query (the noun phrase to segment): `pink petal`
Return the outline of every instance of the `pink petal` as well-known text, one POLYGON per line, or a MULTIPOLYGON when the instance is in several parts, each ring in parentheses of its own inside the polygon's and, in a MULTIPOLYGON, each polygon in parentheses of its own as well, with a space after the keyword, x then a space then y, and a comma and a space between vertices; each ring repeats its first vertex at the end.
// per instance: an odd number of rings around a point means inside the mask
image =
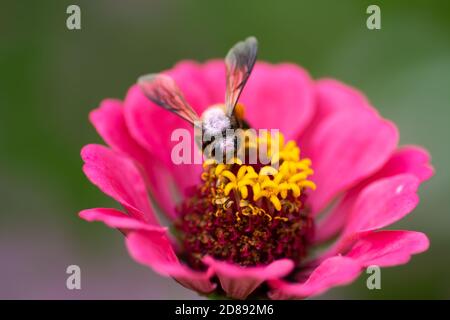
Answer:
POLYGON ((187 101, 200 116, 205 109, 213 104, 209 91, 210 84, 209 79, 205 78, 205 68, 203 65, 196 62, 187 60, 188 61, 182 61, 178 63, 171 69, 164 72, 174 79, 187 101))
MULTIPOLYGON (((139 87, 136 85, 129 90, 124 103, 125 107, 125 115, 127 123, 133 137, 151 153, 168 163, 172 163, 170 158, 172 145, 175 144, 171 142, 171 134, 176 129, 183 128, 188 130, 193 134, 193 128, 189 123, 176 115, 156 105, 143 95, 139 87)), ((190 61, 184 61, 179 63, 172 69, 164 72, 171 76, 180 88, 187 102, 201 115, 205 108, 211 104, 211 100, 203 77, 201 65, 190 61)))
POLYGON ((179 189, 172 172, 159 159, 152 157, 148 166, 150 168, 145 171, 148 172, 146 181, 148 186, 151 199, 155 201, 157 206, 158 206, 173 220, 177 218, 178 214, 176 210, 176 206, 178 201, 179 189))
POLYGON ((293 262, 288 259, 277 260, 266 266, 254 267, 243 267, 225 262, 217 261, 210 257, 205 257, 203 261, 212 268, 219 279, 223 289, 229 297, 236 299, 244 299, 254 291, 259 286, 265 281, 272 279, 282 278, 291 272, 294 266, 293 262))
MULTIPOLYGON (((184 129, 188 131, 192 137, 191 146, 193 151, 197 152, 197 147, 194 142, 194 138, 192 126, 187 122, 170 112, 152 103, 144 96, 139 87, 133 86, 128 93, 124 103, 125 107, 125 117, 127 124, 132 136, 149 152, 154 160, 160 162, 173 175, 175 183, 179 186, 180 191, 183 192, 190 186, 195 184, 199 179, 202 168, 200 164, 185 164, 175 165, 171 158, 171 152, 178 141, 171 141, 172 132, 177 129, 184 129)), ((154 187, 161 188, 161 184, 154 187)))
POLYGON ((102 191, 116 200, 125 207, 132 217, 143 220, 153 224, 158 224, 157 218, 154 214, 147 197, 147 192, 145 184, 140 173, 132 161, 128 158, 106 147, 99 145, 86 145, 81 152, 81 156, 84 162, 83 171, 92 183, 102 191))
POLYGON ((308 142, 314 137, 319 126, 327 119, 338 114, 351 114, 354 112, 360 113, 359 112, 372 114, 375 117, 379 117, 377 110, 371 106, 366 97, 359 91, 334 79, 322 79, 315 82, 314 86, 315 96, 315 110, 313 118, 303 134, 297 139, 303 150, 304 151, 310 152, 306 149, 310 148, 308 142))
POLYGON ((218 60, 210 60, 202 65, 202 70, 203 80, 209 96, 211 105, 216 104, 224 104, 225 98, 226 79, 225 66, 224 60, 216 59, 218 60))
POLYGON ((401 174, 394 176, 378 180, 365 187, 360 193, 353 207, 343 232, 333 246, 323 254, 319 259, 324 259, 335 254, 342 253, 360 237, 365 233, 385 227, 401 219, 415 208, 419 201, 417 194, 419 182, 416 176, 409 174, 401 174))
POLYGON ((180 128, 191 130, 190 125, 185 121, 174 114, 156 105, 144 96, 140 88, 136 84, 129 89, 124 102, 125 114, 125 119, 128 127, 133 138, 152 155, 168 163, 171 163, 170 154, 170 147, 171 135, 174 130, 180 128))
POLYGON ((430 178, 433 174, 433 169, 430 163, 430 157, 427 151, 420 147, 416 146, 406 146, 397 150, 383 167, 375 174, 362 182, 347 192, 343 198, 335 208, 323 220, 319 222, 316 231, 316 237, 315 242, 319 243, 327 240, 336 234, 346 223, 350 212, 361 190, 369 184, 378 179, 404 173, 410 173, 414 175, 422 182, 430 178))
POLYGON ((362 107, 351 112, 335 112, 318 124, 313 133, 303 143, 304 154, 312 159, 312 166, 315 172, 312 178, 317 186, 317 191, 311 192, 308 202, 316 214, 326 207, 335 196, 358 183, 378 170, 389 158, 396 147, 398 139, 398 132, 393 124, 376 116, 372 111, 362 107))
POLYGON ((291 139, 297 137, 305 128, 309 124, 314 112, 314 94, 312 82, 307 72, 296 65, 290 64, 285 64, 273 65, 266 63, 260 62, 255 65, 253 72, 243 92, 240 100, 245 107, 245 117, 253 128, 258 129, 278 129, 285 135, 286 139, 291 139))
POLYGON ((321 79, 316 81, 314 86, 315 92, 315 112, 313 118, 304 134, 300 137, 300 141, 302 144, 310 139, 314 135, 317 128, 325 119, 338 113, 344 113, 348 114, 361 111, 371 113, 375 116, 379 117, 378 111, 372 107, 363 93, 356 89, 334 79, 321 79))
POLYGON ((362 266, 366 267, 371 265, 386 266, 391 266, 405 264, 410 260, 411 255, 423 252, 427 250, 429 246, 429 241, 426 235, 420 232, 408 231, 381 231, 377 232, 373 232, 360 239, 346 256, 357 260, 362 266))
POLYGON ((321 79, 315 82, 315 87, 317 103, 317 112, 314 119, 318 121, 336 112, 342 112, 346 113, 363 110, 369 111, 375 114, 379 113, 372 107, 363 93, 356 89, 334 79, 321 79))
POLYGON ((87 209, 80 212, 79 215, 81 218, 89 222, 98 221, 105 223, 108 227, 115 228, 128 232, 130 230, 141 230, 158 231, 164 234, 168 229, 146 223, 141 220, 136 219, 118 210, 109 208, 95 208, 93 209, 87 209))
POLYGON ((372 177, 369 181, 373 181, 380 178, 391 176, 402 173, 410 173, 416 176, 421 183, 427 180, 434 174, 434 170, 431 164, 431 158, 427 150, 421 147, 412 145, 410 146, 404 146, 398 149, 391 157, 384 167, 372 177))
POLYGON ((104 222, 107 226, 119 229, 127 234, 127 244, 132 255, 137 261, 151 267, 156 271, 164 275, 172 276, 185 286, 191 289, 202 292, 209 292, 214 289, 214 285, 210 283, 209 279, 212 275, 211 271, 204 273, 193 272, 179 263, 167 236, 167 228, 151 225, 131 217, 116 209, 98 208, 84 210, 79 213, 80 217, 88 221, 99 221, 104 222))
POLYGON ((193 290, 204 293, 209 293, 215 289, 215 284, 211 283, 210 279, 213 274, 211 268, 205 272, 194 271, 186 266, 181 264, 175 254, 171 244, 167 236, 158 232, 150 231, 136 231, 130 233, 126 239, 126 245, 131 256, 138 262, 151 268, 156 272, 165 276, 170 276, 186 287, 193 290))
POLYGON ((89 116, 90 120, 100 135, 107 144, 111 146, 114 150, 118 150, 134 158, 140 162, 145 164, 148 154, 131 136, 129 132, 124 119, 122 103, 118 100, 108 99, 101 102, 99 107, 91 112, 89 116))
POLYGON ((357 278, 363 268, 373 265, 384 267, 403 264, 408 262, 412 254, 420 253, 428 249, 429 245, 428 239, 423 233, 410 231, 380 231, 369 233, 359 239, 347 255, 343 256, 338 255, 325 259, 317 268, 312 271, 307 280, 301 283, 289 283, 282 280, 269 281, 269 285, 274 289, 269 296, 273 299, 303 298, 320 294, 335 286, 348 284, 357 278))
POLYGON ((269 281, 270 286, 274 289, 269 295, 271 299, 287 299, 304 298, 309 296, 321 294, 330 288, 336 286, 345 285, 355 280, 359 275, 362 269, 356 260, 341 256, 335 256, 324 261, 315 269, 304 283, 289 283, 282 280, 269 281))
POLYGON ((414 175, 408 174, 402 174, 378 180, 362 190, 354 206, 347 225, 344 234, 348 235, 353 233, 370 231, 382 228, 399 220, 414 209, 418 203, 419 199, 417 193, 419 181, 414 175))
POLYGON ((143 168, 149 180, 149 187, 151 192, 159 206, 172 218, 176 218, 174 198, 169 187, 159 187, 162 185, 169 184, 172 178, 165 167, 161 165, 159 160, 153 157, 133 139, 128 130, 124 117, 124 110, 121 102, 117 100, 108 99, 103 101, 98 109, 93 110, 90 114, 90 119, 96 129, 105 142, 115 150, 122 152, 137 161, 143 168))

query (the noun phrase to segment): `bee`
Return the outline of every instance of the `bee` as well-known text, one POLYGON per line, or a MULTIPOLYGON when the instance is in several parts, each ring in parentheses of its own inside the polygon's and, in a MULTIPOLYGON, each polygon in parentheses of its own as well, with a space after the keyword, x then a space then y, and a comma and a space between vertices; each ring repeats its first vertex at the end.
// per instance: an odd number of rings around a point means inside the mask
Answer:
POLYGON ((248 80, 256 61, 258 46, 256 37, 250 37, 238 43, 231 48, 225 58, 226 72, 226 81, 225 104, 212 106, 204 111, 201 118, 187 102, 173 79, 163 74, 151 74, 143 76, 138 79, 138 84, 146 97, 157 105, 176 114, 193 125, 195 130, 197 143, 207 158, 214 157, 222 161, 224 156, 229 153, 234 154, 241 146, 240 139, 233 133, 243 131, 238 129, 247 129, 248 125, 243 119, 242 112, 236 112, 239 98, 248 80))

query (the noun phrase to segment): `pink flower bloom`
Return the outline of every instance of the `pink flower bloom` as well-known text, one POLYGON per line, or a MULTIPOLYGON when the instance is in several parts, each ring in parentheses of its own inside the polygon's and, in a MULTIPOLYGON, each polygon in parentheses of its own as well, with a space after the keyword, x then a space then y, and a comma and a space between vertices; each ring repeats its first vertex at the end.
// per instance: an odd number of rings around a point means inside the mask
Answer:
MULTIPOLYGON (((105 193, 120 203, 124 211, 106 208, 87 209, 79 213, 87 221, 100 221, 123 232, 129 253, 136 261, 149 267, 159 274, 173 278, 186 287, 204 294, 217 292, 236 299, 265 295, 274 299, 303 298, 320 294, 332 287, 351 283, 368 265, 391 266, 407 263, 412 255, 427 250, 429 242, 425 234, 414 231, 387 231, 382 229, 401 219, 415 208, 419 201, 417 191, 420 184, 431 177, 433 172, 427 151, 417 146, 398 147, 398 131, 393 123, 381 117, 360 92, 333 79, 312 80, 306 71, 292 64, 272 64, 258 62, 239 101, 245 106, 245 120, 254 128, 280 129, 286 141, 294 141, 301 149, 302 158, 309 157, 314 174, 311 178, 317 190, 303 189, 298 211, 285 216, 284 205, 292 205, 293 195, 267 201, 266 209, 281 200, 282 209, 270 212, 267 221, 264 214, 247 217, 226 216, 228 211, 210 212, 202 197, 209 197, 209 188, 198 194, 205 179, 200 178, 207 170, 200 165, 174 165, 171 160, 171 133, 178 128, 193 130, 188 123, 150 102, 136 85, 131 87, 123 101, 107 99, 90 114, 90 120, 109 147, 89 144, 82 149, 83 169, 89 180, 105 193), (178 227, 178 241, 160 222, 156 208, 178 227), (312 248, 335 237, 333 244, 319 256, 311 256, 312 248), (281 230, 287 231, 274 242, 260 235, 280 234, 281 230), (240 227, 248 222, 248 229, 240 227)), ((190 105, 200 114, 209 106, 225 102, 225 67, 223 61, 209 61, 203 64, 184 60, 167 72, 177 83, 190 105)), ((260 203, 255 200, 253 210, 260 203)))

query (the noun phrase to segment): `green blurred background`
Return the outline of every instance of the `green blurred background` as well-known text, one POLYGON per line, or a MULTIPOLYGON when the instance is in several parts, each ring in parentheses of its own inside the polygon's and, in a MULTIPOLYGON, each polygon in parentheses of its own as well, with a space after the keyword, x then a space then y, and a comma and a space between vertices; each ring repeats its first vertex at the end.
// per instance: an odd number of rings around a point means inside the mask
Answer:
POLYGON ((101 141, 87 119, 88 113, 105 97, 121 97, 140 74, 166 69, 181 59, 203 60, 224 55, 233 43, 254 34, 260 41, 260 59, 273 62, 292 61, 305 67, 314 78, 333 77, 355 86, 364 92, 383 115, 399 124, 402 144, 421 144, 430 150, 437 174, 421 188, 421 203, 413 213, 392 227, 425 231, 431 239, 431 248, 427 253, 414 257, 408 265, 382 270, 382 290, 369 291, 365 286, 366 275, 348 287, 334 289, 320 298, 402 298, 450 298, 450 198, 449 194, 450 40, 450 1, 274 1, 214 1, 208 0, 180 1, 91 1, 1 1, 0 9, 0 298, 197 298, 195 294, 133 262, 126 252, 121 235, 98 224, 89 224, 77 218, 77 212, 84 208, 116 205, 90 184, 82 173, 79 151, 84 144, 101 141), (82 271, 82 291, 70 291, 65 288, 66 266, 78 264, 82 271), (369 31, 366 27, 366 8, 370 3, 381 6, 382 30, 369 31), (70 3, 81 6, 81 30, 69 31, 66 27, 66 8, 70 3))

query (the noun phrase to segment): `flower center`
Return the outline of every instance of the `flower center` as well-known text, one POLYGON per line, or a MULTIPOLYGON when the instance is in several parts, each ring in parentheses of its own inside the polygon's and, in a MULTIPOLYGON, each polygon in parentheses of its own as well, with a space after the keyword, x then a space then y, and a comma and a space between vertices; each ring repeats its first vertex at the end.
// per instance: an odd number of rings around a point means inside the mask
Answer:
POLYGON ((273 135, 266 133, 256 137, 254 145, 246 145, 247 150, 254 148, 258 150, 267 150, 266 155, 269 164, 263 165, 260 160, 255 164, 245 164, 237 157, 229 164, 218 164, 211 158, 203 163, 202 183, 192 190, 189 198, 179 206, 180 218, 176 224, 188 263, 195 268, 203 269, 202 258, 207 255, 244 266, 267 264, 279 258, 289 258, 298 263, 305 256, 308 243, 314 230, 313 220, 305 203, 307 196, 305 189, 316 189, 315 184, 307 178, 314 173, 311 168, 311 160, 300 158, 300 149, 294 141, 285 142, 282 134, 273 135), (269 148, 277 142, 277 148, 269 148))

